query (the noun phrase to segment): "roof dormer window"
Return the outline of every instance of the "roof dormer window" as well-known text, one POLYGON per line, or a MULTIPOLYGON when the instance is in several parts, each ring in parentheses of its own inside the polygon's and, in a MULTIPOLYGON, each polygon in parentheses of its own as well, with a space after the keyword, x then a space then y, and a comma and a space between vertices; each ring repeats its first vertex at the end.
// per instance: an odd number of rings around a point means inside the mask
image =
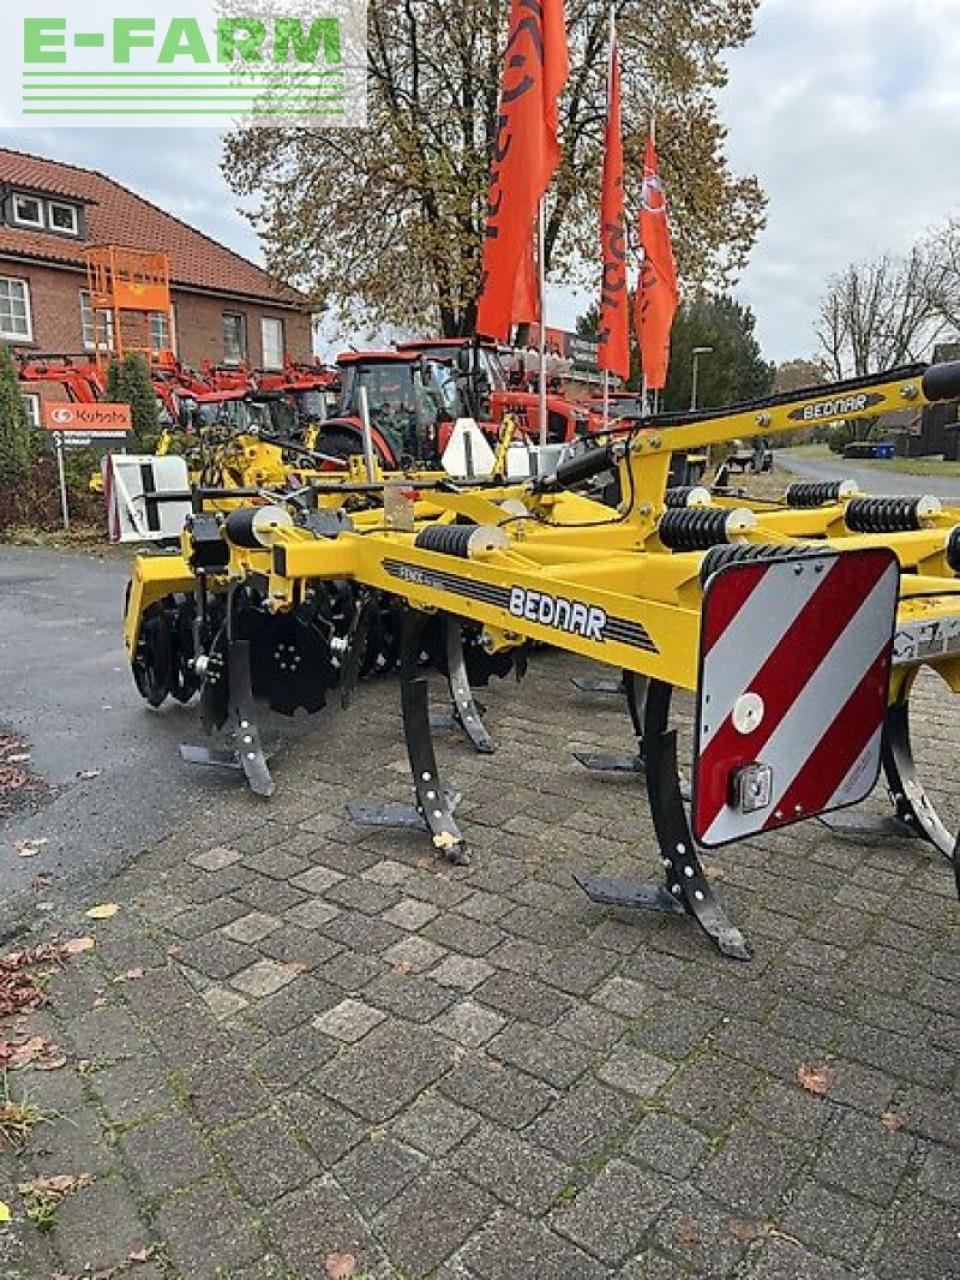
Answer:
POLYGON ((44 229, 45 225, 43 203, 38 197, 14 193, 12 207, 12 219, 17 225, 34 228, 44 229))
POLYGON ((80 235, 80 225, 79 210, 76 205, 54 201, 49 201, 48 206, 49 229, 65 234, 76 236, 80 235))

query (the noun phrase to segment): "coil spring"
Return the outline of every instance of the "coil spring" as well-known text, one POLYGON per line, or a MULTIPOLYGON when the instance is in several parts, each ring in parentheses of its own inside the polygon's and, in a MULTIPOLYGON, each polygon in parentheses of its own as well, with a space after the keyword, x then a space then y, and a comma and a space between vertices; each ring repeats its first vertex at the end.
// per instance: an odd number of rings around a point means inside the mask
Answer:
POLYGON ((780 545, 748 544, 734 544, 714 547, 708 550, 702 561, 700 573, 701 583, 705 584, 711 575, 730 564, 756 563, 771 560, 800 560, 823 554, 823 549, 814 545, 804 544, 787 547, 780 545))
POLYGON ((690 496, 696 491, 695 486, 678 486, 667 490, 665 496, 665 506, 669 509, 683 509, 687 508, 690 496))
POLYGON ((789 485, 785 496, 788 507, 796 509, 810 509, 829 503, 835 503, 840 500, 845 482, 838 480, 819 482, 800 482, 789 485))
POLYGON ((693 508, 665 510, 660 520, 658 534, 663 545, 674 551, 706 550, 711 547, 728 542, 728 522, 732 512, 723 509, 693 508))
POLYGON ((915 531, 921 529, 920 507, 922 498, 888 497, 884 498, 865 498, 852 500, 846 508, 845 519, 848 528, 856 533, 871 534, 891 533, 901 531, 915 531))
POLYGON ((960 577, 960 526, 956 526, 951 532, 948 539, 946 551, 947 564, 960 577))
POLYGON ((415 546, 422 549, 465 559, 468 558, 470 538, 478 527, 474 524, 433 524, 422 529, 415 539, 415 546))

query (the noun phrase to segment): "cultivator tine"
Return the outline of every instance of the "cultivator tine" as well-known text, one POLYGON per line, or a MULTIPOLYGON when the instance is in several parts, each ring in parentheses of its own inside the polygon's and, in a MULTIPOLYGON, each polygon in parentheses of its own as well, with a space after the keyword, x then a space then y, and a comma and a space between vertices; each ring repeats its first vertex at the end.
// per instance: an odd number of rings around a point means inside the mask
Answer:
POLYGON ((821 816, 821 821, 838 835, 853 838, 920 839, 936 848, 944 857, 956 863, 957 837, 948 830, 925 790, 919 777, 912 748, 909 719, 909 701, 905 698, 890 707, 885 720, 882 754, 883 766, 895 810, 894 814, 881 815, 851 810, 821 816))
POLYGON ((182 760, 186 763, 201 766, 233 770, 237 772, 242 772, 242 766, 237 752, 226 748, 216 748, 203 745, 180 744, 179 751, 182 760))
POLYGON ((349 705, 358 683, 372 620, 378 607, 374 595, 365 593, 356 610, 347 637, 347 645, 341 671, 341 708, 346 709, 349 705))
POLYGON ((583 767, 592 772, 631 774, 643 774, 645 770, 645 762, 642 755, 622 755, 602 753, 593 753, 582 751, 572 751, 573 756, 583 767))
MULTIPOLYGON (((481 706, 475 700, 469 680, 464 654, 462 625, 460 619, 451 615, 446 620, 445 635, 447 676, 453 708, 452 719, 463 730, 478 753, 491 754, 496 751, 496 744, 483 723, 481 706)), ((439 727, 435 718, 430 716, 431 727, 439 727)))
POLYGON ((417 800, 416 807, 396 803, 352 802, 347 806, 350 815, 363 824, 380 827, 427 828, 437 854, 458 866, 469 863, 469 852, 453 814, 458 798, 440 783, 432 738, 429 708, 429 682, 421 667, 422 634, 430 616, 409 606, 404 610, 401 628, 401 703, 405 739, 417 800))
POLYGON ((631 909, 655 911, 666 914, 685 915, 685 906, 664 887, 650 884, 644 884, 627 878, 594 876, 584 873, 574 873, 573 878, 575 882, 593 902, 602 905, 631 909))
POLYGON ((622 681, 608 678, 575 676, 571 678, 571 684, 580 692, 591 694, 617 696, 624 693, 624 686, 622 681))
MULTIPOLYGON (((633 755, 623 754, 597 753, 573 751, 574 758, 585 768, 592 772, 600 772, 626 774, 643 774, 645 770, 643 747, 643 712, 642 707, 646 689, 646 680, 630 671, 624 671, 621 680, 613 687, 602 692, 615 692, 625 696, 637 744, 637 750, 633 755)), ((614 685, 612 681, 597 681, 598 684, 614 685)), ((573 678, 573 683, 579 688, 583 687, 577 683, 579 678, 573 678)))
POLYGON ((228 656, 230 698, 230 731, 234 739, 244 774, 252 791, 259 796, 268 797, 274 793, 275 785, 270 773, 255 716, 255 706, 252 689, 250 659, 250 641, 232 639, 228 656))

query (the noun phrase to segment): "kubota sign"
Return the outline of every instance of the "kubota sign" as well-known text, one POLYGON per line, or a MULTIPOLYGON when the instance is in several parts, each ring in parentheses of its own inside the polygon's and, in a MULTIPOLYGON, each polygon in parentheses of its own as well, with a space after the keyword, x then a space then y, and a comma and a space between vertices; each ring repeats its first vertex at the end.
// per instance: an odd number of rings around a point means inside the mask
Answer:
POLYGON ((42 406, 42 425, 47 430, 57 432, 78 432, 88 435, 102 434, 111 435, 126 434, 132 427, 131 409, 129 405, 113 403, 83 404, 64 402, 51 402, 42 406))
POLYGON ((20 84, 0 82, 0 99, 21 92, 15 106, 22 124, 42 125, 66 116, 72 128, 78 125, 203 125, 259 122, 268 126, 286 123, 360 127, 365 124, 366 62, 366 0, 246 0, 175 0, 175 4, 132 4, 127 0, 57 0, 38 15, 23 16, 21 5, 0 5, 0 34, 7 48, 21 50, 20 84))

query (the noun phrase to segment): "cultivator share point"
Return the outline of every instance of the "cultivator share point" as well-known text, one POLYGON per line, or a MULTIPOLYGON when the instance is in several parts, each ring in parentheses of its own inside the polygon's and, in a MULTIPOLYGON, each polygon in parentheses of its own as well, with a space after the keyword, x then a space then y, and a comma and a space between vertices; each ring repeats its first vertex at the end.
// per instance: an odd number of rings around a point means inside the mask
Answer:
MULTIPOLYGON (((424 828, 438 854, 460 864, 470 856, 433 749, 425 658, 431 655, 449 679, 454 718, 481 752, 494 750, 470 685, 509 671, 533 641, 621 669, 622 681, 587 688, 626 692, 638 746, 626 767, 644 775, 665 877, 658 887, 582 874, 577 880, 595 901, 693 916, 724 954, 745 960, 751 954, 741 932, 727 919, 698 853, 814 817, 858 832, 874 825, 854 810, 885 772, 895 811, 881 829, 925 840, 957 863, 958 838, 941 821, 916 772, 909 731, 909 699, 921 667, 933 668, 953 692, 960 692, 960 511, 929 498, 867 498, 848 482, 792 485, 780 502, 705 488, 667 491, 672 455, 761 433, 769 438, 804 421, 836 421, 863 399, 882 412, 960 396, 960 365, 914 367, 716 413, 654 419, 588 442, 550 476, 517 483, 491 479, 461 483, 435 476, 365 485, 321 477, 280 502, 198 490, 178 547, 136 558, 124 633, 138 687, 150 703, 198 694, 203 722, 226 733, 227 749, 200 757, 240 769, 258 794, 273 791, 256 717, 258 704, 285 714, 319 711, 334 688, 349 693, 362 673, 399 664, 403 722, 414 787, 413 806, 355 805, 358 820, 424 828), (677 689, 693 693, 696 711, 693 750, 681 776, 673 698, 677 689), (622 498, 616 511, 590 496, 590 486, 614 469, 622 498), (391 484, 408 494, 408 518, 398 519, 391 484)), ((583 764, 605 768, 610 757, 586 758, 583 764)))

